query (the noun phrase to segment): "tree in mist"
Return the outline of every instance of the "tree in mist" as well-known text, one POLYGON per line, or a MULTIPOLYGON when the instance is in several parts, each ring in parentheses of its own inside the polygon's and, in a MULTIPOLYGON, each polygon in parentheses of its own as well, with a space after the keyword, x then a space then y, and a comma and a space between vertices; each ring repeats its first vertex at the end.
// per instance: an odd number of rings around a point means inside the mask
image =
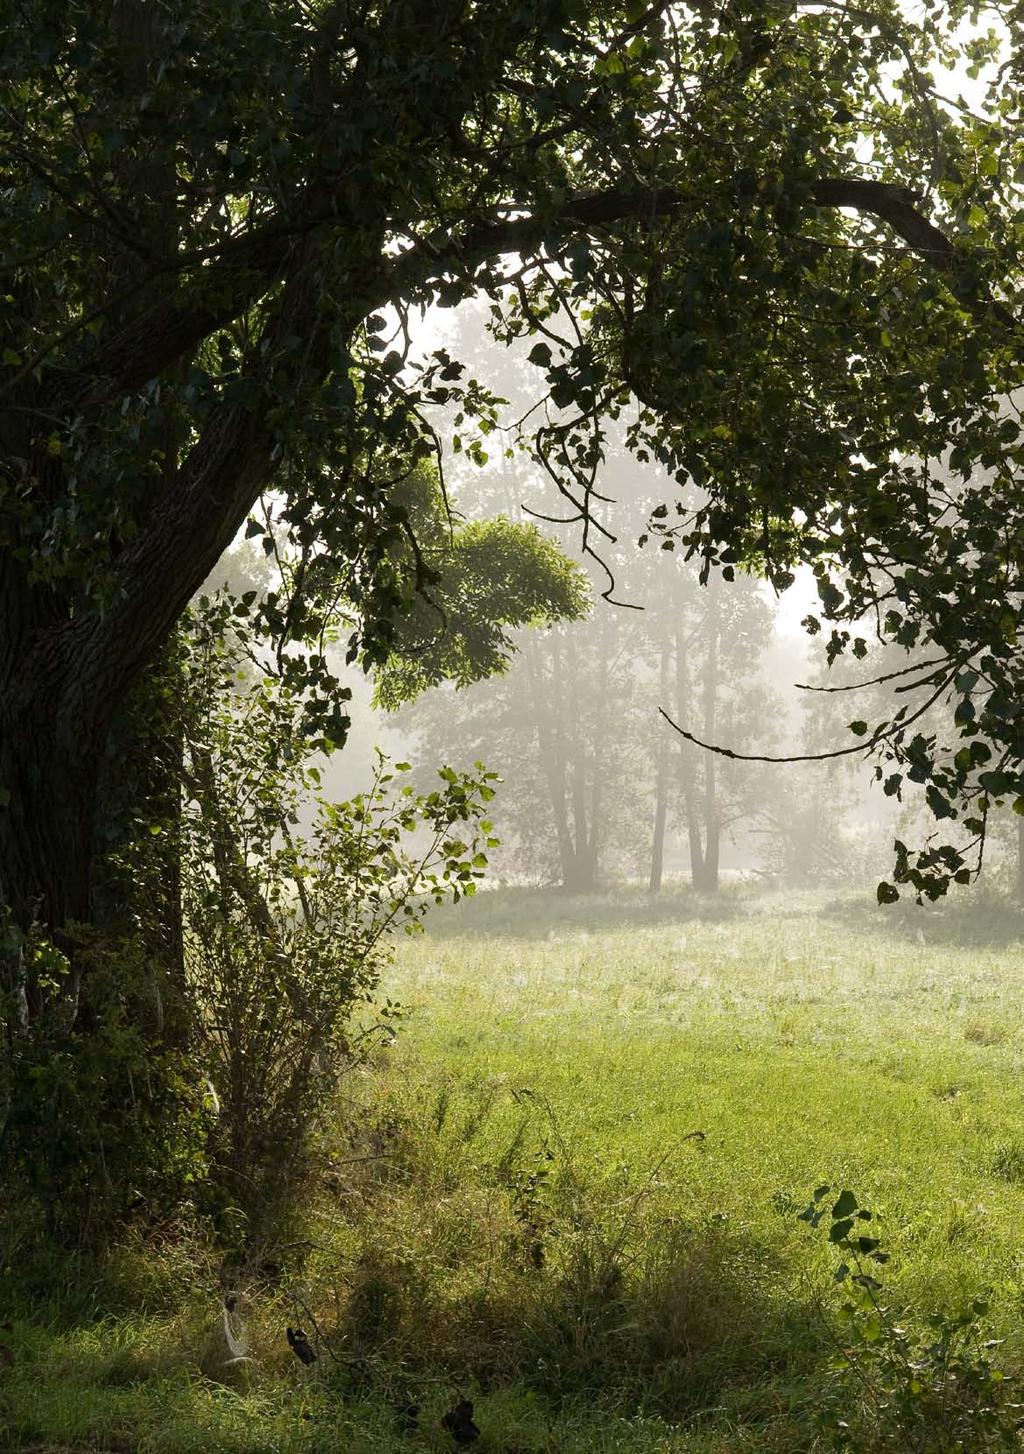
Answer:
POLYGON ((693 886, 704 893, 717 890, 723 841, 760 822, 772 802, 769 774, 751 764, 733 760, 721 763, 674 733, 659 709, 741 746, 764 741, 777 706, 759 668, 772 628, 772 610, 750 577, 729 590, 717 583, 701 586, 692 563, 656 560, 633 594, 644 610, 620 610, 598 601, 587 620, 569 621, 522 638, 507 671, 470 690, 428 692, 399 714, 397 725, 415 736, 418 756, 429 761, 446 752, 460 766, 484 759, 507 780, 494 810, 505 847, 503 862, 518 873, 557 882, 571 892, 591 892, 610 876, 631 875, 646 856, 651 891, 660 889, 667 837, 680 834, 688 852, 693 886))
POLYGON ((495 816, 503 844, 502 863, 519 874, 559 884, 570 892, 591 892, 640 845, 644 807, 643 750, 645 720, 640 710, 634 666, 638 638, 624 613, 598 608, 585 620, 522 636, 507 672, 456 695, 451 687, 427 693, 399 714, 398 725, 415 736, 418 756, 428 761, 443 753, 457 764, 485 759, 507 782, 495 805, 495 816))
POLYGON ((705 741, 726 742, 736 751, 777 742, 779 706, 761 674, 761 664, 772 636, 773 614, 753 579, 744 576, 730 587, 715 579, 701 587, 692 568, 679 562, 675 571, 663 567, 665 593, 651 631, 657 657, 657 691, 652 674, 643 692, 657 727, 654 782, 654 815, 648 888, 653 894, 661 887, 666 829, 675 824, 685 836, 693 888, 712 893, 718 890, 723 839, 736 836, 740 824, 752 832, 771 802, 771 777, 761 766, 703 751, 671 731, 658 709, 693 727, 705 741))

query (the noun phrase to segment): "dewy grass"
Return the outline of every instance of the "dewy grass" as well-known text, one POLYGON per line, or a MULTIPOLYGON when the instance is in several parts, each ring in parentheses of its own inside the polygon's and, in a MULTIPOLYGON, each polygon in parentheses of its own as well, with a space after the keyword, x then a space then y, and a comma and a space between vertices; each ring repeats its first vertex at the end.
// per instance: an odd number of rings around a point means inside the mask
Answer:
POLYGON ((202 1374, 204 1341, 218 1316, 219 1259, 195 1234, 169 1233, 162 1246, 129 1247, 88 1298, 48 1300, 8 1268, 14 1364, 0 1371, 0 1427, 5 1447, 199 1451, 444 1448, 440 1418, 459 1396, 473 1399, 484 1450, 672 1450, 684 1454, 813 1449, 812 1417, 827 1385, 832 1259, 796 1216, 817 1184, 849 1185, 877 1211, 891 1253, 886 1290, 913 1317, 986 1293, 1004 1367, 1024 1367, 1019 1223, 1024 1153, 1021 917, 1001 908, 881 913, 851 899, 640 896, 578 900, 507 891, 438 915, 426 937, 404 944, 386 990, 407 1008, 397 1042, 347 1085, 323 1153, 322 1193, 309 1212, 305 1241, 245 1274, 253 1362, 219 1379, 202 1374), (320 1360, 308 1371, 289 1352, 283 1330, 299 1321, 318 1341, 320 1360), (419 1405, 413 1429, 402 1410, 419 1405))

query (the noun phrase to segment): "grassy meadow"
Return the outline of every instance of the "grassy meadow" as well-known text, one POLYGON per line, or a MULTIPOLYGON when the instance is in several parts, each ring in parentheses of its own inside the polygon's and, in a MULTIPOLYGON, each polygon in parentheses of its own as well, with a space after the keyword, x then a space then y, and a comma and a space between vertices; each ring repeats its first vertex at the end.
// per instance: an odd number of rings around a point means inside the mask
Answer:
POLYGON ((351 1074, 324 1135, 319 1173, 291 1238, 256 1266, 234 1268, 187 1224, 125 1247, 87 1278, 78 1265, 40 1267, 28 1256, 30 1233, 8 1217, 3 1248, 7 1332, 0 1333, 0 1444, 7 1448, 177 1451, 392 1451, 455 1448, 439 1420, 460 1396, 473 1399, 482 1453, 802 1451, 829 1447, 814 1419, 837 1393, 837 1248, 797 1216, 819 1184, 853 1188, 890 1256, 879 1295, 908 1325, 986 1297, 985 1336, 1005 1340, 993 1356, 1008 1372, 1024 1371, 1024 917, 995 900, 883 911, 856 897, 722 895, 712 902, 678 890, 652 902, 640 894, 584 899, 502 890, 432 916, 427 934, 402 943, 386 992, 403 1007, 395 1039, 383 1028, 369 1063, 351 1074), (250 1359, 224 1368, 218 1296, 237 1286, 250 1359), (285 1343, 285 1325, 305 1327, 321 1356, 306 1369, 285 1343))

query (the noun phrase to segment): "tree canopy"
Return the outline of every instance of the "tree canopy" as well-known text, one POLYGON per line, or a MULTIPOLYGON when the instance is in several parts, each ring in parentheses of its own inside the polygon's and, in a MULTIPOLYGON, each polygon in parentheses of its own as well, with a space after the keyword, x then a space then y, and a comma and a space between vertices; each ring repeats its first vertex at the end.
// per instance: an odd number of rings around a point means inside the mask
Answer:
MULTIPOLYGON (((541 401, 519 429, 598 554, 600 470, 610 424, 669 477, 652 529, 713 569, 752 565, 783 587, 802 560, 817 572, 829 654, 867 655, 870 631, 909 647, 933 643, 900 715, 860 732, 893 793, 905 777, 924 783, 938 818, 961 816, 978 843, 993 802, 1024 799, 1020 624, 1020 325, 1022 25, 1015 8, 953 0, 905 14, 896 0, 645 4, 586 0, 108 0, 28 0, 8 10, 0 51, 2 171, 0 361, 0 671, 0 898, 53 924, 88 917, 97 771, 114 716, 262 495, 272 491, 295 552, 345 562, 358 619, 351 651, 372 664, 388 657, 402 612, 393 574, 393 532, 406 526, 394 487, 439 451, 438 428, 451 416, 460 446, 480 459, 503 419, 501 404, 443 349, 415 363, 409 337, 414 309, 487 295, 496 342, 530 336, 541 401), (918 703, 956 698, 949 742, 914 731, 918 703)), ((901 857, 896 876, 931 894, 971 874, 963 849, 948 845, 901 857)), ((276 643, 317 636, 316 606, 289 618, 270 603, 263 620, 276 643)))

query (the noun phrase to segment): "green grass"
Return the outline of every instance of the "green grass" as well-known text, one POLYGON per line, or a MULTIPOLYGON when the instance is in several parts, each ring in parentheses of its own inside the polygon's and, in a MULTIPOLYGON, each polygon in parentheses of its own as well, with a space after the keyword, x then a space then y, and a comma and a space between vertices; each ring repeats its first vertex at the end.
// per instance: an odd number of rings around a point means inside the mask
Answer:
POLYGON ((427 936, 403 943, 387 991, 407 1009, 396 1044, 349 1078, 299 1245, 272 1253, 283 1270, 248 1271, 254 1363, 235 1385, 202 1374, 202 1346, 217 1309, 218 1257, 197 1235, 170 1230, 159 1246, 127 1246, 86 1293, 79 1278, 54 1297, 53 1268, 33 1295, 23 1269, 8 1276, 15 1362, 0 1374, 0 1437, 8 1447, 231 1451, 410 1450, 447 1447, 438 1417, 461 1393, 475 1398, 482 1451, 673 1451, 678 1454, 815 1448, 811 1417, 827 1387, 834 1251, 796 1216, 820 1182, 849 1187, 872 1209, 893 1261, 885 1268, 886 1296, 913 1318, 987 1292, 1004 1365, 1024 1367, 1024 1113, 1022 1109, 1024 920, 998 903, 885 913, 852 899, 665 896, 581 900, 505 891, 436 915, 427 936), (310 1374, 287 1351, 282 1327, 313 1318, 323 1333, 322 1358, 310 1374), (420 1430, 402 1434, 393 1405, 421 1403, 420 1430))

